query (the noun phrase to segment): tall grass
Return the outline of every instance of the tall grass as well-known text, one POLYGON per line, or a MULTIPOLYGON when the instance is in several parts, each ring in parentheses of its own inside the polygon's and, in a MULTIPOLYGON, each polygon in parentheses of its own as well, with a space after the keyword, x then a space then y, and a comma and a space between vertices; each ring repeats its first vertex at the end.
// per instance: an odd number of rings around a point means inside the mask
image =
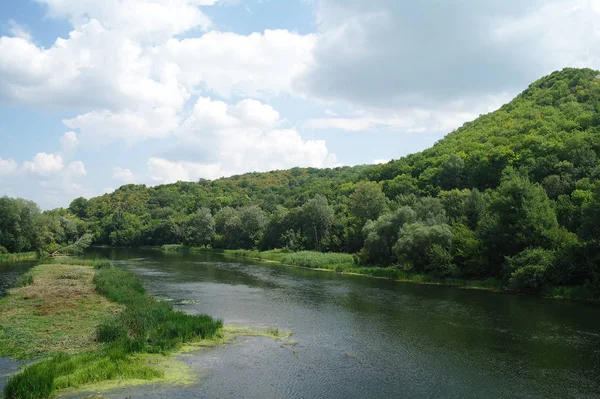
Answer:
POLYGON ((111 300, 125 306, 124 310, 117 316, 104 321, 96 330, 96 339, 105 344, 100 349, 69 356, 60 354, 32 365, 10 379, 4 390, 5 399, 40 399, 52 396, 55 390, 114 379, 125 379, 129 378, 150 379, 162 376, 162 373, 147 366, 143 360, 133 355, 147 353, 167 353, 178 348, 181 344, 192 340, 213 338, 219 334, 222 327, 222 321, 205 315, 189 315, 172 309, 170 304, 158 301, 148 296, 140 280, 131 273, 115 268, 107 261, 87 261, 69 260, 71 263, 92 265, 97 269, 93 281, 97 291, 111 300))
POLYGON ((8 253, 6 254, 0 253, 0 262, 15 262, 29 260, 33 260, 38 259, 38 254, 35 252, 25 252, 23 253, 8 253))
POLYGON ((380 278, 391 279, 401 281, 428 284, 434 284, 472 288, 477 288, 498 291, 502 289, 502 282, 494 279, 480 280, 467 280, 451 278, 441 278, 430 275, 407 272, 397 267, 369 267, 356 265, 352 254, 338 253, 324 253, 312 251, 288 252, 280 250, 265 251, 261 252, 254 250, 225 250, 225 255, 243 258, 264 260, 276 262, 286 265, 328 270, 350 274, 357 274, 380 278))

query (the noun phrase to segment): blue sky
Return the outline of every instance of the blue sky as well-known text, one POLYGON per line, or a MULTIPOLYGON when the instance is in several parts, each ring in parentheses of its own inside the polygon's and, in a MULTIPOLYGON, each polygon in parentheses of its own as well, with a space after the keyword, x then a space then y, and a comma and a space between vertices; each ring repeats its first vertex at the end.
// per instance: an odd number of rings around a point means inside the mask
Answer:
POLYGON ((384 0, 70 0, 4 0, 0 7, 0 194, 35 200, 44 209, 68 205, 73 198, 99 195, 131 182, 150 185, 299 166, 327 167, 382 162, 427 148, 447 133, 482 114, 495 110, 541 76, 568 66, 600 68, 600 0, 488 0, 466 0, 458 2, 384 0))

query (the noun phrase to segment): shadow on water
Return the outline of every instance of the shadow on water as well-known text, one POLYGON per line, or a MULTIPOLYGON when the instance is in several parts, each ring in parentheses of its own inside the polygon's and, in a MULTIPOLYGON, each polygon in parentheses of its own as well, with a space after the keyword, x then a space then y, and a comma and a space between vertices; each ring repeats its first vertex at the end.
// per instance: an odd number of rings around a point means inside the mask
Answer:
POLYGON ((40 261, 35 260, 30 261, 12 262, 4 262, 0 263, 0 297, 6 296, 6 291, 13 286, 18 277, 28 271, 40 261))
POLYGON ((597 398, 600 392, 600 308, 582 303, 529 298, 453 288, 404 283, 280 266, 235 262, 218 255, 182 253, 166 254, 159 251, 97 250, 95 254, 111 258, 120 265, 140 275, 150 293, 186 303, 179 308, 191 313, 208 313, 230 323, 260 327, 277 326, 280 330, 295 330, 296 346, 260 338, 250 338, 247 343, 216 348, 187 357, 186 361, 204 371, 201 384, 186 388, 137 388, 114 397, 161 397, 186 398, 218 397, 369 398, 401 397, 408 398, 597 398))

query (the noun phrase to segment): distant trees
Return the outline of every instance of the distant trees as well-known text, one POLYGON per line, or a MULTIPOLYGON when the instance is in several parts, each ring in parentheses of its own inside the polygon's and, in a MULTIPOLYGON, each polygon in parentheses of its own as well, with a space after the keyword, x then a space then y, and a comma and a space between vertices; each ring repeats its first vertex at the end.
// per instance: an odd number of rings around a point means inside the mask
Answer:
POLYGON ((34 202, 21 199, 2 197, 0 201, 0 252, 26 252, 33 251, 45 254, 50 254, 68 252, 78 253, 91 244, 91 236, 86 234, 86 228, 84 222, 63 210, 57 210, 42 212, 34 202))
POLYGON ((3 196, 0 200, 0 247, 4 248, 9 252, 38 251, 41 247, 40 237, 37 230, 40 213, 40 209, 34 202, 21 199, 14 199, 3 196))

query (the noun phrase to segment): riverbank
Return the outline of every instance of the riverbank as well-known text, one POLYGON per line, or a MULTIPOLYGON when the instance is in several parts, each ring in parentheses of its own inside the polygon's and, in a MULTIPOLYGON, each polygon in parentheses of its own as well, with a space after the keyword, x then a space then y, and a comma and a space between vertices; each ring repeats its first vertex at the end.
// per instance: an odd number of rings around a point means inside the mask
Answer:
POLYGON ((324 253, 311 251, 291 252, 285 252, 276 250, 266 251, 244 250, 224 250, 223 255, 239 258, 243 258, 261 261, 274 262, 286 266, 291 266, 354 275, 361 275, 370 277, 388 279, 403 282, 461 287, 467 289, 479 289, 499 292, 503 291, 502 282, 494 279, 480 280, 469 280, 450 278, 439 278, 432 275, 412 273, 406 272, 395 267, 368 267, 355 265, 353 255, 341 253, 324 253))
POLYGON ((34 260, 38 259, 38 254, 35 252, 25 252, 23 253, 14 253, 0 254, 0 263, 5 262, 16 262, 30 260, 34 260))
POLYGON ((205 315, 192 316, 173 310, 169 304, 157 301, 147 295, 139 280, 131 273, 112 267, 109 262, 86 262, 75 260, 54 264, 37 265, 19 281, 22 286, 11 290, 8 296, 0 301, 0 354, 25 359, 34 357, 44 359, 29 366, 9 380, 4 390, 5 398, 48 398, 58 390, 81 387, 106 381, 143 381, 156 380, 167 383, 170 378, 180 380, 181 372, 174 373, 165 371, 177 369, 166 355, 176 352, 183 344, 222 339, 222 322, 205 315))
POLYGON ((288 252, 277 250, 264 251, 252 250, 218 250, 202 247, 187 247, 180 245, 167 245, 160 248, 166 252, 176 252, 183 251, 215 253, 234 258, 246 259, 266 263, 274 263, 284 266, 290 266, 351 275, 359 275, 374 278, 387 279, 402 282, 432 285, 449 286, 465 289, 481 290, 502 293, 537 296, 549 299, 555 299, 578 300, 590 302, 598 302, 598 298, 594 298, 593 293, 584 286, 561 286, 557 287, 549 286, 542 287, 539 292, 521 292, 513 290, 509 290, 501 280, 491 278, 483 280, 448 278, 441 278, 431 275, 406 272, 396 267, 361 266, 356 264, 352 255, 343 253, 324 253, 312 251, 288 252))

